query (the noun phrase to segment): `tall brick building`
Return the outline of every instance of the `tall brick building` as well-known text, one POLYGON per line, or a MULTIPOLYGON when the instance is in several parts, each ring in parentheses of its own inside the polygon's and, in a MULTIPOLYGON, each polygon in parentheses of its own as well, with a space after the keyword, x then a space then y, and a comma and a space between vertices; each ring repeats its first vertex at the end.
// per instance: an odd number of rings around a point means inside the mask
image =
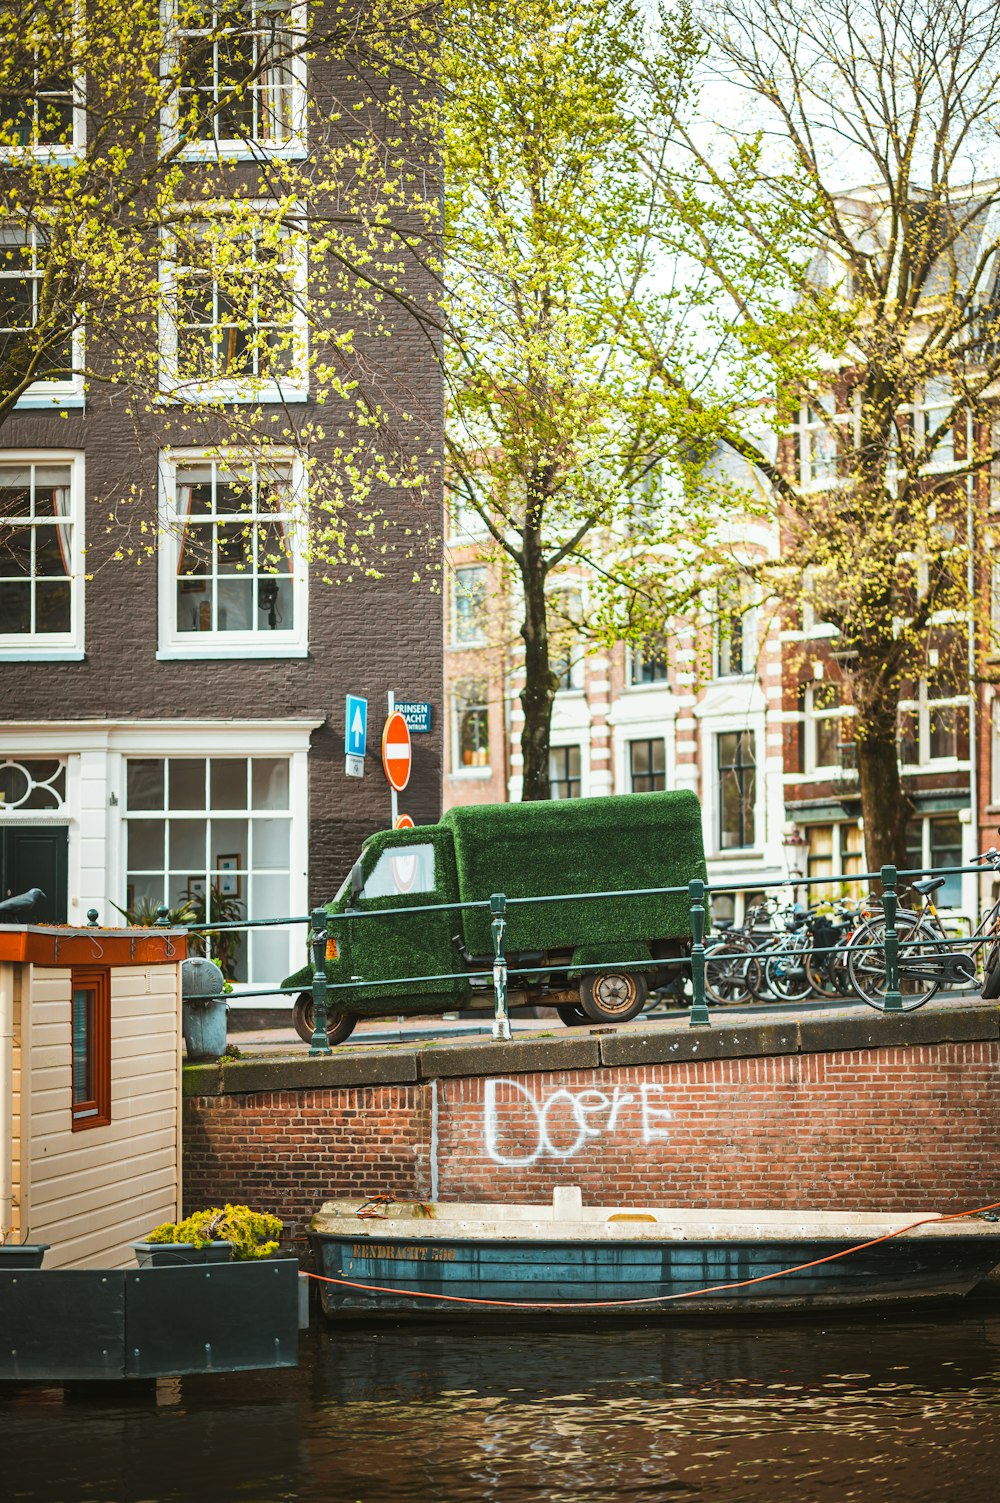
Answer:
MULTIPOLYGON (((241 335, 209 271, 198 317, 166 303, 164 348, 186 335, 219 364, 202 443, 191 423, 182 441, 166 395, 138 436, 111 388, 85 381, 75 365, 27 389, 0 435, 0 881, 4 894, 37 885, 46 893, 43 918, 82 923, 93 906, 104 924, 117 921, 113 905, 232 898, 240 917, 297 915, 337 890, 365 834, 389 822, 389 794, 378 764, 376 743, 389 691, 441 705, 441 595, 414 579, 413 560, 389 550, 378 579, 358 577, 338 588, 308 553, 309 461, 332 453, 336 437, 302 436, 319 414, 314 379, 275 371, 252 391, 273 442, 265 451, 241 449, 241 391, 223 363, 241 335), (344 698, 347 691, 369 697, 369 753, 364 780, 344 776, 344 698), (115 561, 125 526, 157 535, 156 555, 115 561), (137 488, 129 522, 109 521, 108 501, 126 481, 137 488)), ((247 109, 190 144, 185 165, 191 194, 213 161, 243 162, 253 175, 270 153, 308 157, 313 146, 305 108, 306 63, 300 58, 279 74, 262 66, 247 109)), ((434 352, 418 318, 398 309, 391 338, 380 343, 378 378, 386 407, 407 411, 434 472, 441 445, 441 386, 434 352)), ((259 983, 281 978, 299 958, 302 932, 276 928, 241 941, 234 962, 236 980, 259 983)), ((440 715, 430 735, 415 737, 413 777, 403 805, 418 822, 437 818, 440 800, 440 715)), ((30 308, 41 255, 22 256, 24 232, 7 224, 0 233, 20 236, 17 259, 4 261, 2 325, 10 307, 30 308)), ((221 48, 199 54, 207 93, 223 89, 221 48)), ((67 151, 87 151, 86 120, 79 118, 60 139, 67 151)), ((390 524, 403 504, 389 486, 377 500, 390 524)), ((295 336, 322 353, 325 329, 305 326, 295 336)), ((291 17, 293 5, 268 8, 291 17)))

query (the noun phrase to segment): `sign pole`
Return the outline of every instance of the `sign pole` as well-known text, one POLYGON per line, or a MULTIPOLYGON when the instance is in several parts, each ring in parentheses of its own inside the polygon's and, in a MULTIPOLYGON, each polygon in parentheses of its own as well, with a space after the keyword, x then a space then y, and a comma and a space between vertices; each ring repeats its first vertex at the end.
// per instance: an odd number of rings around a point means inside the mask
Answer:
MULTIPOLYGON (((390 828, 394 828, 398 817, 398 797, 396 789, 390 785, 391 801, 391 813, 390 828)), ((387 696, 387 704, 388 714, 391 715, 395 709, 395 698, 394 691, 389 690, 387 696)))

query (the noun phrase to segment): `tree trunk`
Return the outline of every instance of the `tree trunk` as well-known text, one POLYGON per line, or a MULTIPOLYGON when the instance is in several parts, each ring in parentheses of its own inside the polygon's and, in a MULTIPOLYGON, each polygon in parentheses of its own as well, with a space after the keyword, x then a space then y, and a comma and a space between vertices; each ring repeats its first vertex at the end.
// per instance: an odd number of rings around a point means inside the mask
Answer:
POLYGON ((524 717, 521 744, 523 763, 522 801, 548 800, 550 795, 549 752, 552 707, 558 683, 550 667, 544 568, 539 538, 532 532, 525 532, 521 568, 524 602, 524 618, 521 628, 525 649, 525 682, 521 694, 524 717))
POLYGON ((893 864, 899 869, 906 869, 907 826, 913 812, 913 805, 903 786, 898 763, 895 713, 888 717, 884 712, 865 721, 857 743, 857 753, 867 866, 870 871, 877 872, 883 864, 893 864))

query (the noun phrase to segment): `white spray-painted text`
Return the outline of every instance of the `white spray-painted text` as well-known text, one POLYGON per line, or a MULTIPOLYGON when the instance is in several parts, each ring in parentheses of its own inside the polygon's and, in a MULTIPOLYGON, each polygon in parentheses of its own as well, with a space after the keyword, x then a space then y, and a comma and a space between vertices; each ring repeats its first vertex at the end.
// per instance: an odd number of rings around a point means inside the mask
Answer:
POLYGON ((635 1092, 616 1085, 610 1094, 591 1087, 575 1091, 560 1087, 543 1098, 538 1097, 521 1081, 508 1078, 486 1080, 484 1106, 484 1138, 486 1150, 493 1162, 506 1167, 526 1167, 547 1156, 559 1160, 572 1158, 594 1140, 618 1132, 641 1134, 643 1144, 667 1140, 672 1113, 657 1101, 665 1087, 657 1084, 641 1084, 635 1092), (554 1119, 569 1123, 565 1142, 553 1141, 557 1136, 554 1119))

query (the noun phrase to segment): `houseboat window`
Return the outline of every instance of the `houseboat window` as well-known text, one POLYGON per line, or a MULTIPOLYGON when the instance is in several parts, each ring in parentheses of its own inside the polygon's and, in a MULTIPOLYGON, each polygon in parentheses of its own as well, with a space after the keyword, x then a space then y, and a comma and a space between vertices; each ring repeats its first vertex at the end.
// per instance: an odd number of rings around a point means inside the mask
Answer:
POLYGON ((73 1130, 109 1124, 111 1117, 110 1068, 110 987, 107 970, 72 971, 71 1036, 72 1117, 73 1130))

